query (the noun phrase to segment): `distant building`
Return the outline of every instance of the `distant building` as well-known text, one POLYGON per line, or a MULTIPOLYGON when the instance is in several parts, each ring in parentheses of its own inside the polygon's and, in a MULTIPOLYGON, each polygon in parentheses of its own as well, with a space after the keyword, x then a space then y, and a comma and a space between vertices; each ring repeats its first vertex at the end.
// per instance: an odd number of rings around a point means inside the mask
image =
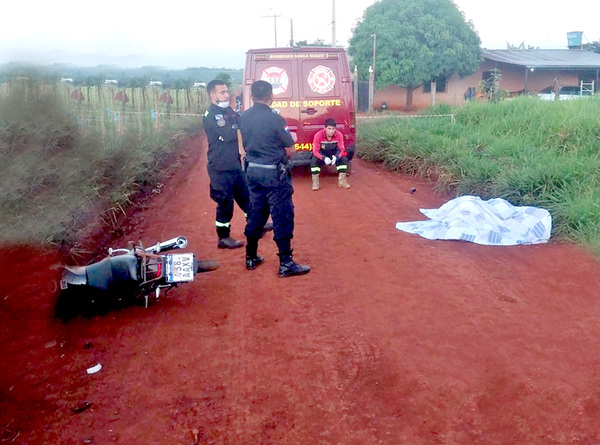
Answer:
POLYGON ((72 78, 67 78, 63 77, 60 79, 60 83, 72 83, 74 82, 72 78))
POLYGON ((151 80, 149 81, 147 86, 162 86, 162 82, 160 81, 155 81, 151 80))
MULTIPOLYGON (((435 80, 435 104, 461 105, 468 100, 471 87, 477 89, 481 82, 487 82, 490 78, 492 70, 499 69, 501 74, 500 88, 507 90, 512 97, 522 94, 537 94, 557 84, 561 86, 578 86, 583 82, 592 84, 597 92, 600 79, 600 54, 576 48, 570 49, 525 49, 483 50, 484 60, 476 72, 469 76, 462 77, 455 75, 445 78, 438 78, 424 84, 413 91, 413 109, 423 109, 431 106, 433 98, 431 88, 435 80)), ((387 108, 393 110, 405 110, 407 89, 396 86, 392 86, 375 92, 374 109, 380 109, 382 103, 386 102, 387 108)))
POLYGON ((114 79, 107 79, 103 82, 106 84, 118 84, 118 81, 114 79))

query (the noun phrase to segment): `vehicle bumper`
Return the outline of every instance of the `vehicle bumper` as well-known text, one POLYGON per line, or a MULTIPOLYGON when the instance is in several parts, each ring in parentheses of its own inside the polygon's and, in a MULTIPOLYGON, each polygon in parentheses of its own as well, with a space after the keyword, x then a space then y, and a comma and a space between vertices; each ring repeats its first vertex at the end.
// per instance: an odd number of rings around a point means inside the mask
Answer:
MULTIPOLYGON (((300 152, 296 152, 291 160, 292 166, 310 166, 312 157, 313 156, 311 151, 302 151, 300 152)), ((355 152, 355 145, 353 144, 346 149, 348 156, 347 156, 349 161, 353 159, 355 152)))

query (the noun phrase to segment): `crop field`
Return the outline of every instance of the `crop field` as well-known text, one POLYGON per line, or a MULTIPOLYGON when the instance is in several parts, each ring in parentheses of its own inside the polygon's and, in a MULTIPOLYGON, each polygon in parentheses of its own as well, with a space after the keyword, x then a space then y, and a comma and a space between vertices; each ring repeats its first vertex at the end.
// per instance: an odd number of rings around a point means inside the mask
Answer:
POLYGON ((50 84, 37 79, 21 78, 0 85, 0 152, 5 160, 0 167, 0 186, 5 191, 0 198, 0 207, 4 210, 0 220, 0 241, 13 243, 32 242, 72 244, 76 237, 75 233, 93 217, 100 217, 110 227, 116 224, 119 215, 124 215, 134 196, 142 190, 151 189, 160 183, 163 168, 167 168, 181 148, 180 140, 189 132, 197 130, 207 103, 206 91, 202 90, 165 90, 156 87, 119 89, 111 85, 77 87, 67 84, 50 84))
MULTIPOLYGON (((154 86, 135 88, 120 88, 114 85, 88 86, 77 87, 67 83, 50 85, 36 84, 36 92, 46 95, 52 95, 56 101, 76 117, 78 123, 84 131, 98 130, 103 136, 116 132, 122 132, 126 129, 135 129, 140 134, 167 126, 200 118, 209 102, 206 92, 203 88, 167 90, 154 86)), ((5 83, 0 85, 0 99, 22 92, 25 79, 16 83, 5 83)))

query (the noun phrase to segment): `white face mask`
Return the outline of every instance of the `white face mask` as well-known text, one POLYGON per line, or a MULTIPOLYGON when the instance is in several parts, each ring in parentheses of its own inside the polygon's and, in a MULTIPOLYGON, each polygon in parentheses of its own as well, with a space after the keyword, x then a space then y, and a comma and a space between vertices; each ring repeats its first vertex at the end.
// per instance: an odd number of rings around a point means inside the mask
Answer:
POLYGON ((229 107, 229 101, 225 102, 225 101, 221 102, 217 102, 217 106, 222 107, 220 108, 225 108, 229 107))

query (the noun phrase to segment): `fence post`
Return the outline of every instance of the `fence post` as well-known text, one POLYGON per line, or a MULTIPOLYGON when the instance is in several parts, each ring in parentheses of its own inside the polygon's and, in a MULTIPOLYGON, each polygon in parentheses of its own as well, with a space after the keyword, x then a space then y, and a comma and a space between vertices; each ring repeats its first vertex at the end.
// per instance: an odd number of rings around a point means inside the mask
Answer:
POLYGON ((159 106, 159 102, 158 97, 159 99, 159 94, 155 87, 154 92, 155 105, 156 115, 155 124, 155 128, 160 128, 160 119, 159 106))

